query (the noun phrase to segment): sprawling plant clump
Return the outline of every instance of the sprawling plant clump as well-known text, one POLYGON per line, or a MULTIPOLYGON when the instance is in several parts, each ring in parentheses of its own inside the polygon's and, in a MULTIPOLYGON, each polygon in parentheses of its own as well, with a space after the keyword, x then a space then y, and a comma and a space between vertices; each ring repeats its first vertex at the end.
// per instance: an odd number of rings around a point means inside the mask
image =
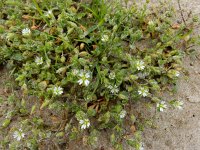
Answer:
MULTIPOLYGON (((134 136, 125 136, 126 132, 123 128, 123 123, 125 118, 130 121, 130 124, 134 124, 134 116, 128 112, 127 106, 145 97, 151 104, 157 104, 158 111, 163 111, 166 107, 165 103, 159 96, 160 93, 175 84, 182 70, 181 63, 187 48, 195 40, 190 36, 196 17, 191 21, 186 22, 176 22, 174 9, 161 3, 158 8, 150 9, 147 2, 141 6, 134 3, 128 7, 123 6, 116 2, 114 3, 102 0, 95 0, 86 3, 69 0, 4 0, 0 2, 1 9, 0 16, 0 63, 5 64, 11 71, 22 90, 24 95, 33 95, 39 97, 29 106, 25 99, 12 102, 18 104, 4 122, 4 127, 8 126, 15 115, 27 116, 19 122, 19 128, 15 130, 14 135, 2 142, 5 148, 10 143, 10 148, 14 148, 18 147, 23 148, 37 149, 41 142, 56 137, 58 145, 63 145, 67 140, 71 140, 83 137, 90 144, 97 142, 98 136, 98 132, 104 129, 112 129, 111 141, 116 147, 116 149, 122 149, 123 140, 129 144, 139 148, 141 143, 137 142, 140 133, 135 132, 136 138, 134 141, 134 136), (49 110, 60 115, 61 120, 59 125, 56 129, 49 125, 41 114, 35 112, 49 110), (8 142, 10 138, 16 138, 15 142, 8 142), (24 141, 24 144, 17 144, 19 140, 24 141)), ((173 104, 181 105, 181 102, 173 101, 173 104)), ((58 119, 54 116, 54 121, 58 119)))

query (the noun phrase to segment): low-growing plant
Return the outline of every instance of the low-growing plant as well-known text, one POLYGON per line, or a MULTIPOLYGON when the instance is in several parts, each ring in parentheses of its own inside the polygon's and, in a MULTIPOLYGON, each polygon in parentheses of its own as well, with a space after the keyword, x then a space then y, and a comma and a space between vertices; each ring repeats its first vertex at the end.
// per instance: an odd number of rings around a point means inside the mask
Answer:
MULTIPOLYGON (((11 114, 2 124, 2 128, 8 127, 12 120, 12 116, 16 115, 25 116, 20 118, 18 126, 11 129, 12 137, 6 136, 2 143, 3 148, 8 148, 8 143, 10 149, 21 148, 38 149, 42 142, 53 141, 55 147, 61 146, 69 140, 82 139, 88 144, 93 145, 97 145, 99 133, 104 130, 109 130, 111 133, 110 141, 116 149, 123 149, 124 144, 128 144, 138 149, 141 149, 141 135, 135 119, 134 114, 130 114, 128 106, 137 102, 145 98, 148 103, 155 104, 158 111, 162 111, 167 108, 167 104, 159 94, 168 89, 168 91, 175 85, 178 78, 182 72, 182 61, 187 51, 188 53, 188 47, 196 42, 196 38, 191 36, 195 27, 198 22, 197 18, 195 18, 177 22, 177 14, 174 8, 168 6, 166 2, 161 2, 158 7, 152 8, 148 1, 141 4, 135 2, 131 5, 122 5, 119 1, 94 0, 91 2, 83 2, 68 0, 4 0, 0 2, 1 9, 0 30, 0 63, 6 65, 11 71, 11 73, 21 88, 24 98, 20 101, 10 96, 8 102, 10 100, 15 110, 9 111, 11 114), (128 136, 124 126, 124 120, 128 121, 132 128, 136 128, 132 134, 128 136), (31 105, 25 97, 31 95, 37 97, 31 105), (42 116, 43 111, 49 111, 58 116, 42 116), (52 125, 45 121, 48 117, 52 121, 52 125), (15 138, 14 142, 8 140, 15 138)), ((182 102, 174 100, 169 103, 176 107, 181 108, 182 102)))

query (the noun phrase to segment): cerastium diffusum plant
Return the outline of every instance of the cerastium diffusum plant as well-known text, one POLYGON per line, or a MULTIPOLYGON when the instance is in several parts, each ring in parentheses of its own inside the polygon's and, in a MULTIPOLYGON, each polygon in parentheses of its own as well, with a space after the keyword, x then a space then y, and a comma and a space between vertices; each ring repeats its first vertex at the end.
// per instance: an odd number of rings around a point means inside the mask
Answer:
POLYGON ((19 117, 17 124, 2 141, 3 148, 11 149, 19 147, 24 148, 37 149, 46 142, 58 147, 62 145, 67 145, 68 141, 82 138, 87 144, 94 145, 98 143, 98 135, 104 129, 111 133, 110 141, 116 149, 123 149, 124 145, 128 144, 138 149, 142 149, 140 128, 134 116, 127 107, 140 100, 145 99, 150 103, 155 106, 157 111, 164 111, 169 108, 169 104, 182 110, 183 103, 177 100, 173 100, 169 103, 159 95, 169 87, 176 85, 177 79, 182 75, 182 60, 189 46, 195 43, 197 39, 192 36, 194 26, 199 23, 197 18, 189 19, 181 22, 177 22, 177 13, 174 8, 168 6, 167 2, 160 3, 158 7, 152 8, 148 1, 141 4, 133 3, 129 6, 123 6, 118 1, 112 2, 104 0, 94 0, 91 2, 81 2, 69 0, 54 0, 42 1, 36 0, 30 1, 16 0, 4 0, 0 2, 1 11, 0 14, 0 63, 8 67, 23 92, 23 100, 19 100, 18 96, 9 97, 7 101, 13 109, 4 113, 6 118, 2 124, 2 130, 12 125, 12 117, 17 116, 19 117), (129 121, 132 132, 124 128, 125 120, 129 121), (29 102, 27 96, 36 96, 33 101, 29 102))

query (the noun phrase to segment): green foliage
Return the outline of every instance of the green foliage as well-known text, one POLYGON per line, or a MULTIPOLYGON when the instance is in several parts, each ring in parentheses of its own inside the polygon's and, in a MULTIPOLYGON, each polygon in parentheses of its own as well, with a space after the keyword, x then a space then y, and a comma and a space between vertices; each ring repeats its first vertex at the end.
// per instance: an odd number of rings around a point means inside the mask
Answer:
MULTIPOLYGON (((29 116, 27 120, 21 120, 23 132, 27 131, 26 135, 27 145, 30 149, 37 149, 39 141, 46 139, 56 138, 56 142, 60 143, 67 138, 71 140, 83 137, 85 140, 85 135, 89 133, 87 140, 88 144, 95 145, 97 142, 97 133, 103 129, 112 129, 111 144, 116 145, 116 149, 123 149, 123 145, 120 141, 125 140, 128 144, 137 148, 141 147, 140 137, 137 131, 134 139, 128 139, 124 138, 125 131, 123 127, 124 122, 124 118, 135 119, 126 109, 127 106, 145 97, 152 103, 159 103, 161 98, 159 97, 160 93, 168 88, 168 86, 175 85, 178 78, 182 70, 182 60, 189 45, 195 41, 191 35, 193 30, 194 24, 198 22, 198 18, 194 17, 192 21, 188 21, 187 26, 183 23, 176 23, 176 11, 162 2, 158 8, 151 9, 147 2, 141 5, 134 3, 128 8, 124 7, 119 3, 115 3, 104 0, 94 0, 90 3, 81 3, 70 0, 35 0, 31 1, 13 0, 4 0, 0 5, 2 9, 0 13, 0 47, 0 63, 5 64, 9 68, 13 70, 13 76, 21 88, 24 96, 29 95, 37 96, 38 100, 33 103, 30 110, 26 104, 26 100, 21 100, 19 104, 12 95, 8 99, 8 103, 15 103, 17 113, 23 116, 29 116), (64 112, 66 118, 63 121, 60 128, 56 130, 46 124, 45 119, 40 117, 37 112, 47 110, 59 113, 64 112), (88 129, 88 133, 84 132, 88 129)), ((12 119, 6 119, 3 123, 2 127, 8 127, 12 119)), ((14 141, 10 146, 17 145, 14 141)), ((56 118, 52 119, 56 122, 56 118)))

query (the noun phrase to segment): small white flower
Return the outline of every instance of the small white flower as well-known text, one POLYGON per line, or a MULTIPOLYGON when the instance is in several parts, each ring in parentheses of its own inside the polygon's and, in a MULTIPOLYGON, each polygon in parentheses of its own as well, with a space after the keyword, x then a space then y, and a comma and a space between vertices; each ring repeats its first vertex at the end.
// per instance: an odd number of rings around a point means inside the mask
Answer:
POLYGON ((149 93, 149 92, 148 88, 144 87, 140 87, 138 91, 139 95, 143 95, 141 96, 146 97, 149 93))
POLYGON ((80 120, 79 123, 81 125, 81 129, 84 129, 89 128, 90 124, 90 123, 89 119, 83 119, 85 120, 80 120))
POLYGON ((111 72, 109 75, 110 80, 111 79, 115 79, 115 72, 111 72))
POLYGON ((176 108, 177 107, 179 109, 183 109, 183 102, 179 101, 178 100, 176 108))
POLYGON ((83 85, 88 86, 90 82, 89 80, 90 76, 90 73, 88 72, 84 72, 86 71, 81 70, 79 74, 80 79, 78 81, 79 85, 85 84, 83 85))
POLYGON ((139 70, 144 70, 145 66, 144 62, 142 61, 137 61, 136 64, 136 68, 139 70))
POLYGON ((140 147, 139 150, 144 150, 144 144, 142 143, 140 143, 140 147))
POLYGON ((78 81, 79 85, 84 84, 86 86, 88 86, 90 82, 88 79, 79 79, 78 81))
POLYGON ((112 91, 110 92, 114 94, 119 92, 118 86, 117 85, 111 86, 113 85, 109 85, 108 88, 112 91))
POLYGON ((72 72, 72 73, 75 77, 79 72, 77 69, 73 69, 72 72))
POLYGON ((61 95, 63 92, 63 88, 59 87, 54 87, 53 90, 53 94, 56 95, 61 95))
POLYGON ((165 111, 163 110, 167 108, 167 104, 166 106, 165 101, 161 101, 160 103, 157 103, 157 109, 161 112, 165 111))
POLYGON ((149 27, 150 26, 154 26, 155 24, 152 20, 148 22, 149 27))
POLYGON ((13 135, 14 138, 18 140, 16 141, 20 141, 23 137, 24 139, 25 134, 23 133, 21 129, 19 129, 19 130, 14 132, 13 135))
POLYGON ((126 111, 124 110, 122 110, 119 115, 121 117, 119 118, 124 118, 126 115, 126 111))
POLYGON ((168 71, 168 76, 171 78, 176 78, 180 76, 180 72, 176 70, 172 69, 168 71))
POLYGON ((50 18, 52 14, 52 10, 48 10, 45 14, 46 17, 50 18))
POLYGON ((180 72, 179 71, 175 71, 175 76, 178 77, 180 76, 180 72))
POLYGON ((175 101, 173 104, 173 106, 181 110, 182 108, 183 110, 183 104, 185 104, 181 101, 175 101))
POLYGON ((107 42, 109 40, 109 36, 107 35, 103 35, 101 39, 103 42, 107 42))
POLYGON ((177 108, 179 109, 183 109, 183 104, 185 104, 181 101, 177 101, 177 108))
POLYGON ((22 35, 25 36, 29 36, 31 34, 31 30, 28 28, 26 28, 22 30, 22 35))
POLYGON ((79 85, 83 84, 83 79, 79 79, 78 81, 79 85))
POLYGON ((38 65, 44 64, 43 63, 43 58, 42 57, 38 57, 38 55, 35 59, 35 63, 38 65))
POLYGON ((88 86, 90 82, 90 81, 86 79, 84 83, 86 87, 87 86, 88 86))

